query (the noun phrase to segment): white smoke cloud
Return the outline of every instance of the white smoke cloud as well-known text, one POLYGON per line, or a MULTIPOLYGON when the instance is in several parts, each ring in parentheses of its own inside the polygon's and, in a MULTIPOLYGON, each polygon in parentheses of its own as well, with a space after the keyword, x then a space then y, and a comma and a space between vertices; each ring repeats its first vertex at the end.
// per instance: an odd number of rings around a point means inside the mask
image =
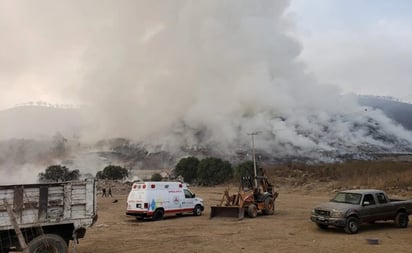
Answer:
MULTIPOLYGON (((13 44, 27 31, 30 41, 18 43, 24 50, 17 55, 24 59, 23 66, 17 61, 6 78, 13 79, 12 70, 17 70, 20 76, 32 75, 38 71, 39 75, 51 72, 42 90, 52 87, 50 94, 60 95, 67 94, 68 99, 86 105, 86 114, 94 126, 82 138, 95 139, 113 137, 126 137, 164 149, 174 150, 180 147, 200 144, 211 146, 219 152, 230 152, 239 147, 249 146, 250 138, 247 133, 257 130, 261 132, 256 144, 263 149, 268 149, 279 155, 305 154, 306 150, 336 151, 347 150, 359 145, 369 144, 390 149, 391 144, 369 131, 372 126, 380 127, 378 132, 412 142, 411 134, 400 127, 396 126, 378 111, 363 111, 351 96, 341 96, 338 87, 321 85, 311 76, 305 73, 305 65, 297 60, 302 50, 300 42, 288 35, 294 24, 284 13, 290 1, 250 1, 230 0, 182 1, 79 1, 67 2, 45 1, 10 3, 8 9, 14 11, 5 20, 11 23, 10 27, 18 32, 8 33, 6 43, 13 44)), ((1 66, 6 65, 6 59, 12 59, 10 52, 2 52, 0 59, 1 66)))
MULTIPOLYGON (((250 128, 259 128, 268 123, 267 119, 283 115, 298 108, 310 107, 316 109, 328 107, 328 99, 335 101, 338 97, 337 93, 332 93, 325 87, 321 87, 303 73, 303 66, 295 61, 300 52, 299 43, 286 35, 288 27, 287 20, 281 15, 287 5, 287 1, 279 2, 266 1, 255 3, 244 1, 205 1, 201 2, 181 1, 174 2, 160 8, 154 4, 137 5, 135 12, 119 11, 126 14, 117 18, 115 26, 94 35, 92 45, 85 57, 88 66, 94 66, 87 73, 83 86, 84 101, 92 101, 98 112, 97 116, 104 120, 104 134, 121 135, 152 139, 170 134, 170 129, 182 122, 189 128, 198 129, 206 128, 209 135, 209 141, 230 142, 240 137, 234 128, 243 127, 250 124, 250 128), (265 118, 257 126, 254 117, 265 114, 265 118), (136 18, 143 21, 130 24, 136 18), (317 98, 323 97, 322 102, 317 98)), ((131 6, 121 6, 128 9, 131 6)))

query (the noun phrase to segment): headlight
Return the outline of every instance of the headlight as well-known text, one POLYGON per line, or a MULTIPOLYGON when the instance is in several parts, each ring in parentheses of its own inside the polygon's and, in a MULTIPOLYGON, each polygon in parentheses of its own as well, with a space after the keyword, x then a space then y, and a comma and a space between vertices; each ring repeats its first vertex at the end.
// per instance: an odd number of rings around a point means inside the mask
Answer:
POLYGON ((331 213, 331 217, 333 217, 338 218, 343 217, 345 216, 345 212, 339 211, 335 211, 334 209, 331 213))

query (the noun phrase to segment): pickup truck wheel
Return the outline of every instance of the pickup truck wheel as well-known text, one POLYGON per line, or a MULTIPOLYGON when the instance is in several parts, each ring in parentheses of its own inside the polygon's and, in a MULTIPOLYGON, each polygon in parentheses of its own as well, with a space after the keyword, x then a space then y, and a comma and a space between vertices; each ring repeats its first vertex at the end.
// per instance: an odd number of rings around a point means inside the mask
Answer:
POLYGON ((200 216, 202 213, 202 209, 200 205, 196 205, 193 211, 193 215, 196 216, 200 216))
POLYGON ((317 225, 319 228, 324 230, 328 228, 328 225, 324 224, 317 224, 317 225))
POLYGON ((263 213, 266 215, 273 215, 274 213, 275 206, 274 201, 272 197, 267 197, 264 202, 264 206, 263 213))
POLYGON ((157 221, 162 219, 164 215, 164 213, 162 209, 156 209, 152 217, 153 222, 154 221, 157 221))
POLYGON ((396 225, 401 228, 407 228, 408 226, 408 220, 409 222, 408 216, 407 214, 403 212, 399 212, 396 216, 395 221, 396 225))
POLYGON ((58 235, 52 234, 45 234, 37 237, 30 241, 28 245, 28 249, 30 253, 67 253, 68 249, 67 245, 63 238, 58 235))
POLYGON ((349 217, 347 220, 346 224, 344 229, 346 233, 353 234, 357 233, 359 230, 359 219, 355 217, 349 217))
POLYGON ((257 209, 256 205, 252 204, 251 203, 248 207, 248 216, 251 218, 255 218, 257 215, 257 209))

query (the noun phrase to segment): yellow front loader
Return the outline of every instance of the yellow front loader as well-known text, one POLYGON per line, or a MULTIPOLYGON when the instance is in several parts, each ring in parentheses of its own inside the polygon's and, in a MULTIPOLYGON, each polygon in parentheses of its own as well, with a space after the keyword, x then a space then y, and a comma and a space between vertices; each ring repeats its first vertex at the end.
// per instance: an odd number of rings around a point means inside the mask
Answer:
POLYGON ((210 218, 217 217, 236 217, 243 220, 245 212, 250 218, 255 218, 259 211, 264 214, 273 216, 275 208, 275 201, 278 195, 278 193, 273 190, 273 185, 267 182, 267 176, 258 176, 254 177, 242 177, 241 184, 237 193, 232 195, 231 196, 227 187, 219 204, 211 207, 210 218))

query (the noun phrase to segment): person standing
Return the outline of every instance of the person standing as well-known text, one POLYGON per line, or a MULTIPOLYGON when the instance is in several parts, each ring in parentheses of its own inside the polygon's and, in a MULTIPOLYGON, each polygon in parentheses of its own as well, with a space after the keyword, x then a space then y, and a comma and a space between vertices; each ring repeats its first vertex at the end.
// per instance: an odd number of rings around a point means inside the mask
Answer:
POLYGON ((106 193, 106 189, 104 187, 102 190, 102 197, 107 197, 106 193))
POLYGON ((108 192, 108 196, 113 197, 112 194, 111 186, 110 188, 109 186, 108 192))

